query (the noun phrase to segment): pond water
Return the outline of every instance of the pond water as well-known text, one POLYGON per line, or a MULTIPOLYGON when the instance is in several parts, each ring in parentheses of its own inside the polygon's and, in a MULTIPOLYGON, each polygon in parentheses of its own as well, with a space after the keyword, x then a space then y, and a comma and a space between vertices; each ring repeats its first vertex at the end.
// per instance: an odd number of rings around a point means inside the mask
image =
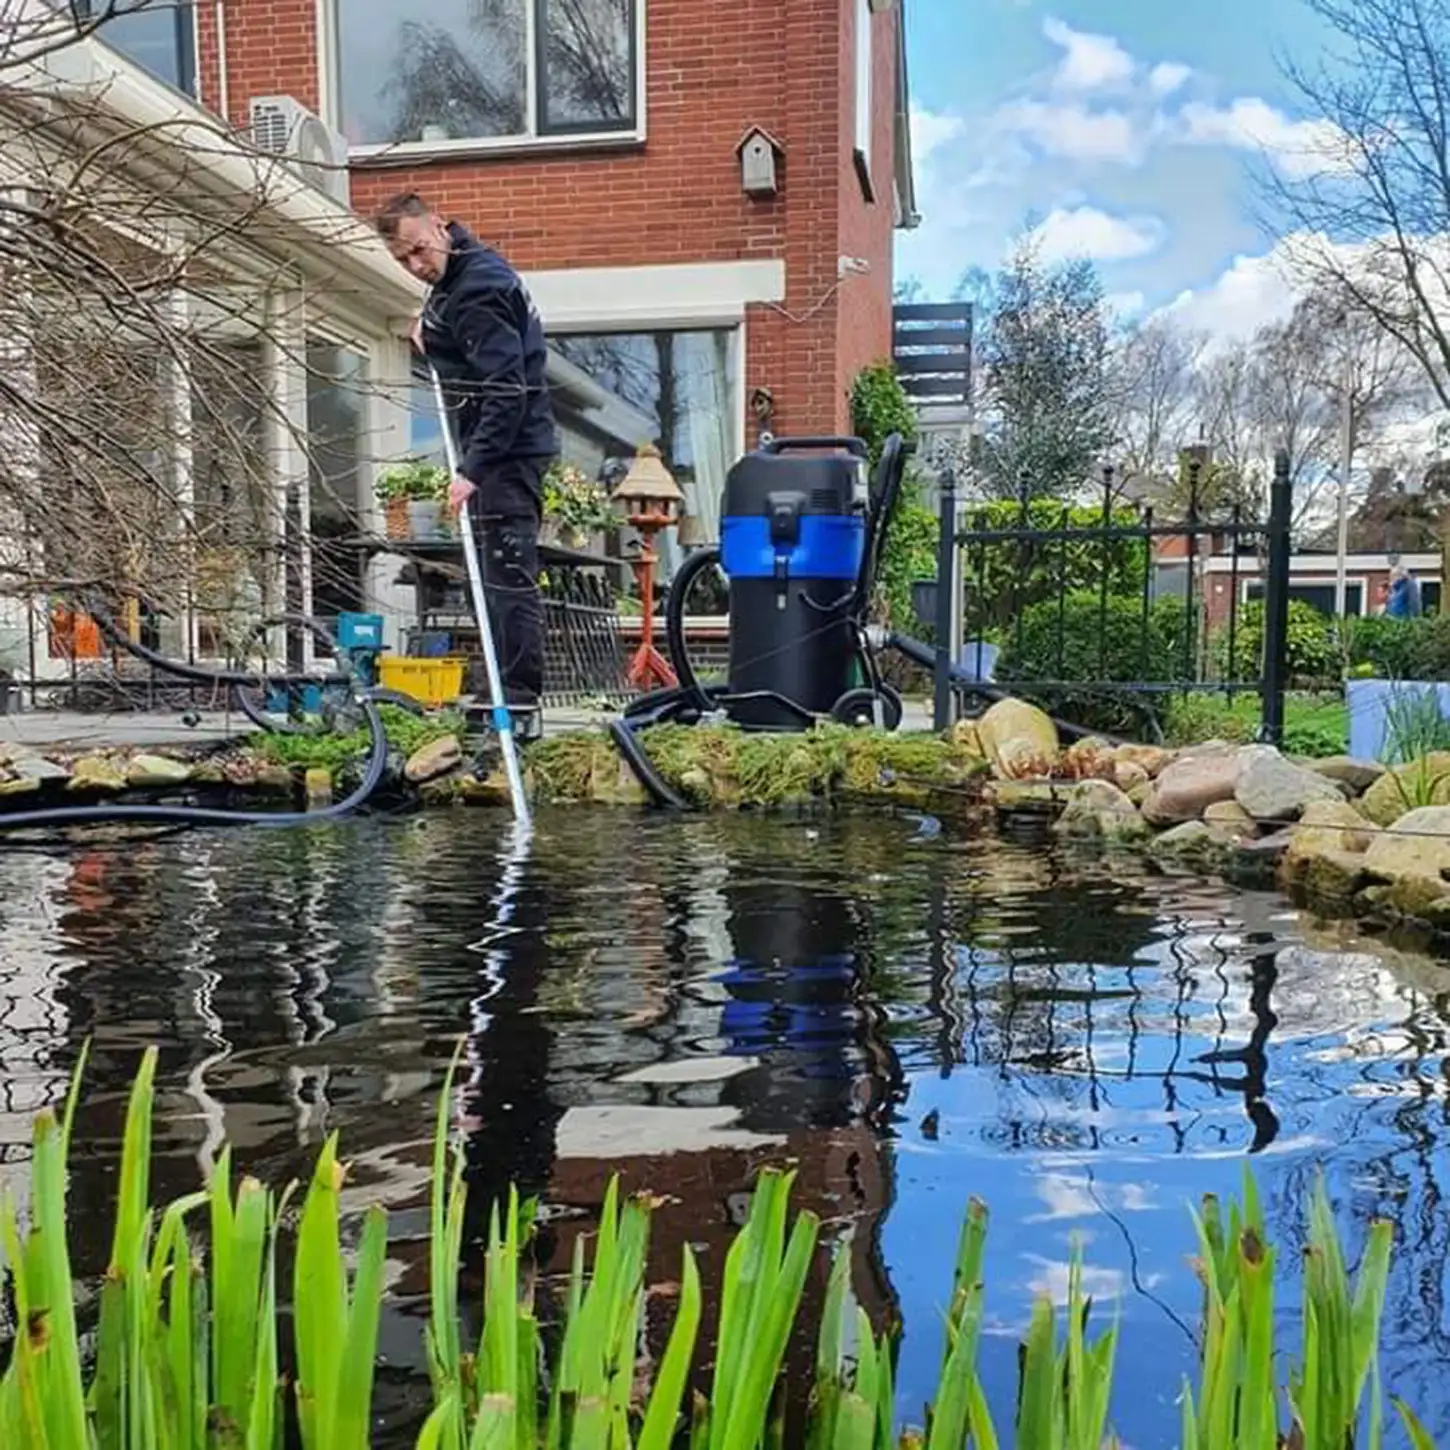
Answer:
POLYGON ((75 1149, 76 1251, 88 1272, 102 1266, 126 1092, 143 1046, 161 1047, 155 1191, 168 1196, 192 1189, 226 1133, 244 1168, 277 1185, 306 1172, 324 1134, 335 1129, 355 1170, 350 1201, 387 1203, 396 1253, 381 1397, 388 1445, 408 1446, 428 1394, 418 1347, 426 1308, 427 1178, 436 1094, 460 1036, 469 1043, 461 1105, 479 1203, 510 1179, 543 1200, 550 1268, 566 1265, 571 1236, 591 1225, 610 1172, 669 1196, 655 1222, 656 1274, 674 1278, 684 1241, 698 1247, 708 1295, 755 1169, 789 1159, 798 1170, 795 1204, 819 1211, 832 1234, 853 1224, 856 1291, 879 1325, 892 1312, 904 1322, 900 1403, 916 1417, 932 1387, 956 1238, 969 1194, 991 1207, 985 1378, 1000 1422, 1010 1419, 1018 1335, 1037 1290, 1063 1288, 1073 1234, 1085 1239, 1091 1290, 1119 1306, 1123 1335, 1113 1421, 1130 1447, 1173 1446, 1198 1309, 1190 1210, 1205 1192, 1235 1193, 1251 1161, 1282 1250, 1287 1317, 1308 1194, 1322 1167, 1355 1254, 1370 1216, 1394 1220, 1398 1246, 1385 1321, 1386 1389, 1410 1400, 1436 1435, 1450 1434, 1450 1390, 1431 1366, 1450 1352, 1446 1289, 1446 985, 1441 966, 1314 929, 1276 898, 1060 859, 1040 843, 962 840, 906 817, 843 817, 809 824, 741 818, 666 820, 599 812, 543 815, 528 859, 505 871, 503 823, 481 811, 282 833, 240 830, 55 854, 0 855, 0 1172, 22 1186, 31 1112, 59 1099, 84 1039, 93 1050, 75 1149))

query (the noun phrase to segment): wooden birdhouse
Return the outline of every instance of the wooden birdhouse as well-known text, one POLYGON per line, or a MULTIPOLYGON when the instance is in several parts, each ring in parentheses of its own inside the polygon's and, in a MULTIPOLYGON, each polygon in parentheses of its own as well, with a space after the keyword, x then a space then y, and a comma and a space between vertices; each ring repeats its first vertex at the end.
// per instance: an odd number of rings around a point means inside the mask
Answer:
POLYGON ((737 148, 741 169, 742 190, 748 195, 755 197, 774 197, 779 189, 779 162, 783 155, 783 147, 777 139, 761 127, 752 127, 741 140, 737 148))

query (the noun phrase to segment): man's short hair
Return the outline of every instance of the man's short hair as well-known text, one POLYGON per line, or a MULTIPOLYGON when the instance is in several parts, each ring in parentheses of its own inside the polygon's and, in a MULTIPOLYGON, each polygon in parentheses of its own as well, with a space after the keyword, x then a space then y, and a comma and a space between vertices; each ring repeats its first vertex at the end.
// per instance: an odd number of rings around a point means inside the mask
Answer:
POLYGON ((432 207, 416 192, 412 191, 396 195, 386 202, 377 214, 375 221, 376 230, 384 240, 390 240, 396 235, 399 222, 406 217, 420 218, 431 215, 432 207))

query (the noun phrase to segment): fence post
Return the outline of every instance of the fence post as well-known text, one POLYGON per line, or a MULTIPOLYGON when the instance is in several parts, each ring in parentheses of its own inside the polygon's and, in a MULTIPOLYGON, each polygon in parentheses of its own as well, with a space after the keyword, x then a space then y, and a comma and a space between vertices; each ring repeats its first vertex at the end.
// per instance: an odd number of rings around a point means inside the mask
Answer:
POLYGON ((1281 450, 1276 453, 1270 495, 1267 540, 1267 572, 1265 594, 1262 737, 1268 744, 1281 745, 1283 740, 1287 660, 1292 504, 1292 485, 1288 452, 1281 450))
POLYGON ((933 727, 938 733, 947 730, 953 722, 951 678, 957 543, 956 487, 954 469, 949 465, 942 471, 939 498, 939 527, 936 602, 934 632, 935 637, 933 727))

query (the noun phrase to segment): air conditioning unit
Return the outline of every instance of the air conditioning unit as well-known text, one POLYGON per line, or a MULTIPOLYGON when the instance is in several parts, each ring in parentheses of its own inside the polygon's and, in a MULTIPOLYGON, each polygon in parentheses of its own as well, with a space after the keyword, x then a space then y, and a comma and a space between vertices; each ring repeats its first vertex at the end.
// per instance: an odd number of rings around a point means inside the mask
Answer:
POLYGON ((294 98, 289 96, 254 97, 250 103, 250 126, 252 141, 257 149, 284 157, 303 180, 344 205, 350 205, 347 141, 294 98))

